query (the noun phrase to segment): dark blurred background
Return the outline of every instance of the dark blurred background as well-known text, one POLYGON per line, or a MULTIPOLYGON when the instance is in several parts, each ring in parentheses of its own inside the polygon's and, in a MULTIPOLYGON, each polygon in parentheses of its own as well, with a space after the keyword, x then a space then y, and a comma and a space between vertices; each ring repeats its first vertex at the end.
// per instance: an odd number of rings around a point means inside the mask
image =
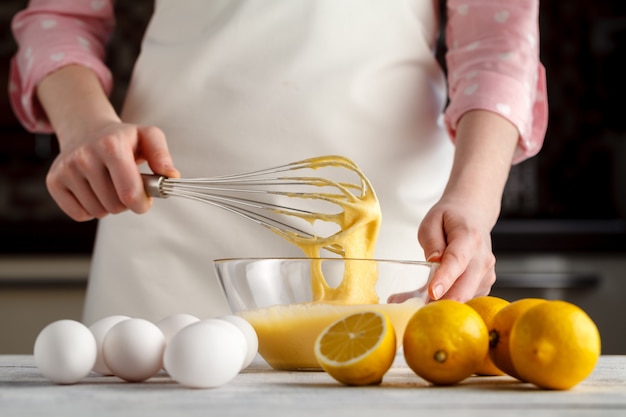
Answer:
POLYGON ((567 250, 626 250, 626 126, 623 112, 626 89, 624 55, 626 51, 626 2, 603 0, 595 1, 571 0, 567 1, 542 1, 540 11, 541 57, 547 71, 550 120, 544 146, 538 156, 514 167, 504 196, 502 218, 494 237, 496 250, 524 249, 567 250))

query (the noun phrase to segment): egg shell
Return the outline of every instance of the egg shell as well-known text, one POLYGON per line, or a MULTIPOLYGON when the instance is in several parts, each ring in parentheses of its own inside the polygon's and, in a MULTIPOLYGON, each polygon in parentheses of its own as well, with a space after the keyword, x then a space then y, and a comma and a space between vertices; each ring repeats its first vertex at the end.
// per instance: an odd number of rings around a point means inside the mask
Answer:
POLYGON ((112 372, 116 376, 130 382, 141 382, 157 374, 162 368, 162 358, 165 345, 165 338, 161 330, 154 324, 148 320, 137 318, 132 318, 118 323, 111 328, 105 337, 103 343, 103 356, 106 365, 112 372))
POLYGON ((192 315, 185 313, 175 313, 164 318, 156 323, 165 336, 166 343, 169 342, 174 335, 183 328, 190 324, 194 323, 200 320, 200 319, 192 315))
POLYGON ((100 319, 90 325, 89 328, 95 338, 97 346, 97 356, 96 361, 93 367, 93 371, 97 372, 103 375, 113 375, 113 373, 105 364, 102 350, 102 346, 105 336, 112 327, 123 320, 131 319, 129 316, 121 315, 111 315, 100 319))
POLYGON ((243 352, 243 356, 241 358, 240 370, 242 369, 247 353, 247 341, 245 336, 241 330, 233 323, 228 321, 215 318, 208 319, 202 320, 208 322, 213 325, 217 326, 221 326, 230 329, 234 328, 239 332, 235 332, 229 343, 233 344, 233 346, 238 345, 240 346, 243 352))
POLYGON ((164 365, 173 379, 182 385, 193 388, 214 388, 230 382, 240 371, 247 353, 246 341, 242 333, 235 325, 224 320, 208 319, 191 324, 179 331, 167 344, 164 355, 164 365))
POLYGON ((75 384, 89 374, 96 360, 97 352, 96 340, 86 325, 74 320, 65 319, 53 322, 44 327, 36 338, 34 346, 34 358, 37 366, 43 375, 58 384, 75 384))
POLYGON ((218 317, 218 319, 225 320, 237 326, 244 335, 247 342, 247 354, 241 369, 247 368, 252 363, 258 352, 258 336, 252 325, 242 317, 234 315, 225 315, 218 317))

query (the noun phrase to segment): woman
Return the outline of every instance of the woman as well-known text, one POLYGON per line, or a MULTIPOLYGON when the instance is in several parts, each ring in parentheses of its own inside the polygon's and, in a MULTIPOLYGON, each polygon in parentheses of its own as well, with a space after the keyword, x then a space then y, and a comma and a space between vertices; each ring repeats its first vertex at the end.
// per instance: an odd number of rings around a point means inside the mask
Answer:
POLYGON ((30 131, 56 132, 61 150, 47 177, 48 190, 61 208, 76 221, 100 219, 84 316, 87 323, 110 314, 124 314, 157 320, 169 314, 184 311, 204 318, 229 311, 212 272, 211 260, 222 257, 302 255, 295 247, 261 228, 218 209, 188 201, 150 201, 143 189, 139 171, 150 171, 167 176, 211 176, 273 166, 318 155, 339 154, 354 160, 374 185, 381 204, 383 221, 375 257, 397 259, 425 259, 442 263, 430 287, 431 297, 463 300, 489 292, 495 276, 490 234, 499 214, 501 197, 511 164, 532 156, 541 148, 547 122, 544 72, 538 58, 538 1, 450 0, 447 5, 448 81, 434 57, 439 22, 437 2, 419 0, 373 1, 214 0, 158 1, 141 46, 121 118, 106 99, 113 80, 103 62, 105 42, 113 26, 113 1, 34 1, 14 18, 13 27, 19 48, 12 65, 11 97, 16 113, 30 131))

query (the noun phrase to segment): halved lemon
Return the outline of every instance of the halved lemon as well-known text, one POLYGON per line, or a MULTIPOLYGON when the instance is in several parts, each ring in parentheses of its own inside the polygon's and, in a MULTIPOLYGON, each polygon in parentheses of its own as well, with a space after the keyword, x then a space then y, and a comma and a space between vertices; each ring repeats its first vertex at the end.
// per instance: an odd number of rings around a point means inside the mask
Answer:
POLYGON ((384 375, 392 365, 396 354, 396 336, 395 331, 390 320, 384 313, 375 311, 367 311, 348 315, 338 320, 328 326, 317 338, 314 348, 315 355, 321 367, 336 380, 347 385, 371 385, 380 384, 384 375))

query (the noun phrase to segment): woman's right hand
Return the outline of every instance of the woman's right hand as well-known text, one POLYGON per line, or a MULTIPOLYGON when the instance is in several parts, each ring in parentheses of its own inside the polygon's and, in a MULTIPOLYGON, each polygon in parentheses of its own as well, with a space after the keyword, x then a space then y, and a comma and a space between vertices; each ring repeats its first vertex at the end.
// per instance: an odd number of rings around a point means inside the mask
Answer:
POLYGON ((46 178, 46 184, 51 195, 60 208, 75 221, 85 221, 128 210, 138 213, 144 213, 150 208, 152 199, 145 192, 142 179, 137 167, 138 163, 147 162, 153 172, 170 177, 180 176, 174 167, 163 132, 156 127, 135 125, 113 120, 105 123, 93 131, 77 140, 59 139, 61 150, 51 167, 46 178))
POLYGON ((154 173, 170 177, 178 177, 179 173, 174 167, 164 133, 156 127, 131 124, 122 122, 111 104, 96 75, 88 68, 78 65, 68 65, 46 76, 37 87, 37 96, 56 134, 60 147, 60 153, 53 163, 46 178, 48 190, 60 208, 74 220, 85 221, 128 210, 138 213, 144 213, 151 207, 151 200, 145 192, 138 164, 146 162, 154 173))

